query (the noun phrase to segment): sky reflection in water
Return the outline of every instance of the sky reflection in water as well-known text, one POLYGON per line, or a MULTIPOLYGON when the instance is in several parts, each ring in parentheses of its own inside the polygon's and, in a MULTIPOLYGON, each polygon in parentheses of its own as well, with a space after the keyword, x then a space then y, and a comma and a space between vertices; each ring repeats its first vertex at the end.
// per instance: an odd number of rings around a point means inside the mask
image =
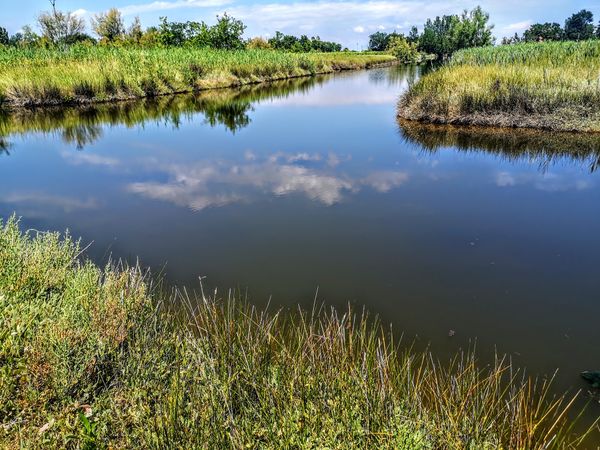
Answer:
POLYGON ((85 242, 93 241, 90 254, 101 263, 111 256, 140 259, 173 282, 197 287, 201 275, 209 287, 246 289, 254 303, 278 306, 311 305, 318 286, 319 299, 333 305, 363 304, 397 329, 444 354, 477 339, 482 353, 492 352, 495 346, 535 372, 549 372, 560 366, 563 386, 582 386, 576 374, 583 369, 599 369, 597 355, 600 279, 600 191, 596 169, 600 160, 600 137, 523 131, 469 130, 396 123, 394 108, 401 91, 419 74, 416 69, 394 68, 277 83, 267 88, 252 87, 92 108, 25 112, 0 117, 0 213, 4 218, 16 210, 25 228, 69 230, 85 242), (449 329, 457 331, 453 339, 448 338, 449 329))

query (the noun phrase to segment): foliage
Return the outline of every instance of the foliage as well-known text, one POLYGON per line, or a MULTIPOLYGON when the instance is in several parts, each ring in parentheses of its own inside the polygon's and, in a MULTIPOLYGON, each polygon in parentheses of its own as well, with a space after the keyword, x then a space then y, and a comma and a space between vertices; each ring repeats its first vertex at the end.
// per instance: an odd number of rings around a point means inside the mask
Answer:
POLYGON ((395 56, 400 62, 405 63, 413 63, 418 62, 420 58, 420 54, 417 49, 417 45, 413 43, 409 43, 405 38, 399 36, 395 36, 390 39, 388 44, 387 51, 395 56))
POLYGON ((587 10, 581 10, 568 18, 565 22, 564 30, 558 23, 536 23, 531 25, 524 33, 522 38, 516 39, 518 37, 515 33, 515 38, 508 39, 504 38, 503 43, 510 44, 522 41, 530 42, 553 41, 578 41, 591 39, 600 37, 600 25, 596 28, 593 23, 593 13, 587 10))
POLYGON ((235 50, 244 48, 243 34, 246 27, 242 22, 226 14, 222 16, 217 16, 217 22, 214 26, 209 26, 203 22, 197 22, 189 21, 184 23, 180 22, 168 22, 166 17, 162 17, 160 26, 158 32, 160 42, 166 46, 178 46, 207 47, 217 49, 235 50))
POLYGON ((529 42, 548 41, 559 41, 564 39, 564 33, 562 27, 557 23, 549 23, 548 22, 541 24, 539 23, 531 25, 524 33, 523 37, 523 41, 529 42))
MULTIPOLYGON (((93 30, 103 41, 112 42, 123 38, 125 34, 125 27, 119 10, 115 8, 112 8, 104 13, 100 13, 94 16, 91 21, 93 30)), ((141 26, 140 31, 141 33, 141 26)))
POLYGON ((8 45, 10 42, 9 35, 6 29, 2 27, 0 27, 0 45, 8 45))
POLYGON ((539 128, 568 131, 600 131, 600 113, 597 106, 600 102, 600 85, 597 80, 600 69, 600 41, 591 40, 578 42, 568 41, 563 42, 523 43, 514 45, 464 50, 456 53, 447 65, 426 75, 411 87, 400 103, 400 115, 405 118, 444 123, 456 123, 539 128))
POLYGON ((487 46, 492 45, 494 41, 492 33, 493 25, 489 25, 489 15, 480 8, 482 7, 477 7, 469 12, 465 11, 460 15, 447 15, 440 18, 439 16, 434 20, 428 19, 424 27, 423 33, 420 39, 419 49, 427 53, 435 54, 439 56, 446 57, 458 50, 466 48, 487 46))
POLYGON ((266 50, 225 50, 199 49, 192 46, 165 48, 147 48, 77 45, 65 50, 49 49, 21 49, 11 48, 0 51, 0 100, 15 105, 32 105, 68 103, 81 103, 140 97, 151 97, 163 94, 187 92, 210 88, 224 87, 329 72, 340 69, 364 68, 372 64, 393 60, 393 56, 352 53, 318 53, 302 54, 278 52, 266 50))
POLYGON ((369 36, 369 44, 368 48, 372 51, 384 51, 387 49, 389 40, 389 34, 382 31, 377 31, 369 36))
POLYGON ((590 39, 594 37, 593 13, 585 9, 574 14, 566 20, 564 32, 566 39, 578 41, 590 39))
POLYGON ((128 30, 126 36, 128 40, 132 43, 136 44, 140 44, 144 34, 139 16, 136 16, 133 21, 128 30))
POLYGON ((246 28, 242 21, 236 19, 224 13, 223 16, 217 16, 217 23, 213 26, 208 28, 209 42, 208 46, 215 49, 236 50, 243 49, 244 47, 243 35, 246 28))
POLYGON ((112 265, 103 270, 81 258, 80 244, 55 233, 21 233, 14 218, 0 228, 0 402, 0 448, 342 448, 446 449, 502 448, 534 449, 574 447, 580 440, 570 435, 566 412, 572 403, 550 397, 549 383, 526 378, 500 357, 482 369, 471 354, 459 355, 446 364, 437 363, 430 354, 399 351, 394 339, 375 321, 365 315, 316 309, 311 313, 266 313, 237 301, 232 293, 224 299, 178 294, 169 301, 140 268, 112 265))
POLYGON ((246 48, 250 50, 257 49, 272 49, 272 48, 269 42, 265 39, 261 37, 255 37, 251 39, 246 43, 246 48))
POLYGON ((342 45, 334 42, 322 41, 319 36, 309 38, 305 35, 303 35, 299 38, 292 35, 286 35, 278 31, 268 42, 271 47, 278 50, 297 52, 309 52, 313 51, 318 52, 338 52, 342 50, 342 45))
POLYGON ((77 42, 77 37, 85 36, 85 23, 83 19, 70 12, 63 12, 56 9, 55 0, 51 0, 52 11, 41 13, 38 17, 38 22, 39 26, 42 31, 42 36, 48 40, 51 44, 63 44, 77 42))

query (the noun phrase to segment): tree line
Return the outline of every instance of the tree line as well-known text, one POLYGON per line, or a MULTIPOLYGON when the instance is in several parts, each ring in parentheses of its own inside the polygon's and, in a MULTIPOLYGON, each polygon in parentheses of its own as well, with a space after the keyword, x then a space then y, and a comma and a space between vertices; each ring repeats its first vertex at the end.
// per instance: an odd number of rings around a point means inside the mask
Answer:
POLYGON ((501 44, 512 44, 522 42, 561 41, 577 41, 595 39, 600 39, 600 22, 597 27, 594 24, 594 17, 591 11, 585 9, 573 14, 565 20, 564 27, 555 22, 537 23, 531 25, 526 29, 521 37, 517 32, 513 37, 504 37, 501 44))
POLYGON ((439 16, 434 19, 428 19, 425 23, 421 34, 417 27, 412 27, 408 35, 395 32, 387 33, 380 31, 369 36, 369 49, 373 51, 393 51, 401 46, 406 52, 417 52, 435 55, 442 58, 447 57, 456 51, 464 48, 491 45, 495 42, 492 32, 494 26, 489 23, 489 14, 478 6, 470 11, 465 11, 461 14, 439 16))
POLYGON ((87 33, 85 19, 74 14, 57 9, 55 0, 50 0, 51 10, 41 13, 37 18, 37 23, 40 33, 36 33, 32 27, 26 24, 20 32, 10 36, 5 28, 0 27, 0 45, 20 47, 44 47, 67 46, 79 43, 114 45, 132 45, 149 47, 160 46, 185 46, 232 50, 248 48, 256 48, 282 50, 296 52, 333 52, 342 50, 341 44, 321 40, 319 36, 310 38, 305 35, 298 37, 277 32, 270 40, 258 37, 246 41, 243 36, 246 28, 243 22, 230 16, 226 13, 217 17, 217 22, 213 25, 195 21, 179 22, 170 21, 165 17, 161 17, 159 25, 143 29, 139 17, 135 17, 130 26, 126 28, 121 12, 115 8, 95 15, 90 21, 91 29, 97 38, 87 33))

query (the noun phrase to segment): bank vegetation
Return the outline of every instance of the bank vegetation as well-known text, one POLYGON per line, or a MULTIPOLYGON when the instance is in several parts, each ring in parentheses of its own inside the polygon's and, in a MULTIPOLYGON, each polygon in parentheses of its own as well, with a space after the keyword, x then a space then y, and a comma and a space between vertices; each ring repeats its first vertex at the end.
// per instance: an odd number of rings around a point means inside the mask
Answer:
POLYGON ((577 447, 581 439, 572 435, 567 412, 573 400, 550 395, 549 382, 527 378, 500 357, 490 366, 481 366, 472 355, 459 355, 450 362, 437 362, 431 354, 400 350, 394 337, 366 315, 316 308, 310 312, 262 312, 239 300, 231 293, 223 297, 175 292, 167 296, 143 269, 114 263, 102 269, 86 259, 80 243, 67 235, 20 230, 18 221, 12 218, 0 226, 0 448, 331 448, 458 449, 489 448, 536 449, 577 447))

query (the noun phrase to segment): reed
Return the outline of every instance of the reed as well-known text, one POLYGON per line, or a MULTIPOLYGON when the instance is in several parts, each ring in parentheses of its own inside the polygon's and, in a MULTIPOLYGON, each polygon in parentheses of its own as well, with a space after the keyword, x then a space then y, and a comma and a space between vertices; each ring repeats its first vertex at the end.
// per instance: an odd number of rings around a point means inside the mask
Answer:
POLYGON ((461 354, 447 363, 437 362, 430 353, 401 350, 393 336, 366 315, 319 308, 291 313, 260 311, 228 294, 225 298, 177 291, 167 298, 141 268, 112 264, 102 270, 84 258, 80 243, 58 233, 20 232, 18 221, 12 218, 0 226, 0 442, 2 448, 336 448, 452 449, 497 448, 525 449, 574 448, 584 436, 572 437, 567 413, 574 399, 551 396, 550 384, 525 377, 501 357, 490 366, 481 367, 472 354, 461 354))
POLYGON ((266 50, 223 51, 206 49, 182 48, 153 48, 149 49, 77 45, 65 50, 0 48, 0 104, 15 106, 55 105, 69 103, 87 103, 146 97, 234 86, 352 69, 365 68, 380 63, 392 62, 396 59, 389 55, 344 52, 336 53, 288 53, 266 50))
POLYGON ((600 41, 531 43, 464 50, 456 53, 447 64, 423 77, 408 90, 399 103, 399 116, 405 119, 434 123, 512 127, 538 128, 560 131, 578 131, 599 132, 600 128, 600 41))

